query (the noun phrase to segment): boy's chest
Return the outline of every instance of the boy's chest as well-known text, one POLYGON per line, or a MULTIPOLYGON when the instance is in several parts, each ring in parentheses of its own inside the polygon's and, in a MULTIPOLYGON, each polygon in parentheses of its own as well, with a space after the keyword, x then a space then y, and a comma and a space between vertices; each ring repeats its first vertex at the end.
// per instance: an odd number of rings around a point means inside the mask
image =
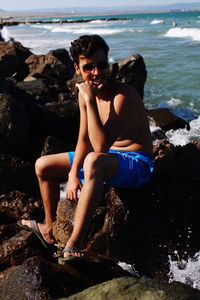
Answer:
POLYGON ((107 121, 110 115, 110 101, 105 101, 99 100, 101 101, 97 101, 97 106, 100 119, 104 126, 107 121))

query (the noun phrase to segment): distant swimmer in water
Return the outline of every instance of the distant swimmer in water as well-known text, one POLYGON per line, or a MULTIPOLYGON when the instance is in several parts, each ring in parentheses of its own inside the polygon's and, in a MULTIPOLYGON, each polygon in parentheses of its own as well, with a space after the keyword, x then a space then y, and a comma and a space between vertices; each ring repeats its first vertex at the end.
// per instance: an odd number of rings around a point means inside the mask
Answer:
POLYGON ((162 24, 165 24, 165 19, 163 19, 162 22, 162 24))
POLYGON ((174 20, 173 23, 173 27, 176 27, 177 25, 176 20, 174 20))

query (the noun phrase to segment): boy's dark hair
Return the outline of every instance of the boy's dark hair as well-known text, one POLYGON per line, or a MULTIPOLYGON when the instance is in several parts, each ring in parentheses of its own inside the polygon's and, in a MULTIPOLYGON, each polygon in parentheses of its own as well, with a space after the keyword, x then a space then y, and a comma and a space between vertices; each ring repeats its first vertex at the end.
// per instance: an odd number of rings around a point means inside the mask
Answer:
POLYGON ((107 44, 104 40, 103 38, 102 38, 98 35, 86 35, 79 37, 79 39, 75 40, 72 42, 71 43, 70 52, 72 57, 74 61, 78 66, 79 62, 79 56, 82 55, 88 58, 89 57, 91 57, 97 50, 102 49, 107 57, 108 55, 109 48, 107 44))

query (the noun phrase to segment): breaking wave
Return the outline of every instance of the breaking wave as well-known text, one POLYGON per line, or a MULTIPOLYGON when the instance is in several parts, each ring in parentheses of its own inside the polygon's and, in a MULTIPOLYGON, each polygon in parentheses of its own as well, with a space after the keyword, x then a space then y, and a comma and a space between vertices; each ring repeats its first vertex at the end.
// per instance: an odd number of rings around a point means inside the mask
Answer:
POLYGON ((184 38, 188 38, 193 40, 194 41, 199 41, 200 43, 200 29, 198 28, 182 28, 176 27, 178 28, 173 28, 169 29, 167 33, 164 35, 167 37, 184 38))

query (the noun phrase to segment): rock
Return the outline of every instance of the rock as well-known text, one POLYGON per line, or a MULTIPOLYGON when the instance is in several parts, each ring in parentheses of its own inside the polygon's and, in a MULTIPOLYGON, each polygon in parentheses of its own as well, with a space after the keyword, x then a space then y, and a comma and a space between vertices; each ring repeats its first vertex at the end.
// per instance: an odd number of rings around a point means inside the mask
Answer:
POLYGON ((42 221, 43 221, 44 217, 44 213, 43 208, 42 201, 40 197, 36 198, 35 196, 29 195, 19 191, 11 191, 10 193, 4 194, 0 196, 0 223, 3 224, 9 224, 9 223, 18 221, 20 219, 36 219, 42 221))
POLYGON ((87 259, 80 261, 70 261, 64 265, 59 265, 54 263, 48 262, 41 257, 35 256, 24 262, 21 266, 13 267, 1 276, 0 284, 1 296, 2 299, 7 300, 14 299, 12 300, 33 299, 45 299, 52 300, 71 295, 100 282, 122 276, 128 276, 127 272, 122 270, 117 264, 110 260, 102 259, 99 262, 94 259, 87 259))
POLYGON ((60 90, 48 83, 46 79, 36 79, 34 80, 29 80, 18 82, 18 87, 22 89, 32 96, 34 99, 35 103, 42 105, 46 104, 48 102, 58 101, 58 95, 60 92, 60 90))
POLYGON ((26 148, 28 144, 29 127, 30 128, 28 116, 22 104, 14 98, 9 95, 4 94, 0 94, 0 153, 18 155, 23 152, 26 148))
POLYGON ((21 46, 23 45, 19 42, 1 42, 0 40, 0 76, 5 77, 14 77, 16 81, 20 81, 24 79, 28 74, 29 70, 27 64, 25 64, 25 60, 32 54, 30 50, 28 48, 21 46))
POLYGON ((106 282, 93 286, 67 298, 63 298, 58 300, 82 300, 82 299, 86 300, 95 299, 102 300, 106 299, 109 300, 131 299, 146 300, 178 300, 176 299, 185 300, 196 300, 200 299, 200 291, 189 287, 183 284, 176 282, 171 283, 173 284, 168 284, 157 281, 149 280, 140 280, 135 278, 129 277, 119 277, 106 282))
MULTIPOLYGON (((26 230, 21 230, 19 226, 15 223, 16 224, 2 225, 0 227, 0 236, 1 240, 0 251, 0 271, 4 271, 14 266, 20 265, 24 263, 27 259, 36 255, 40 255, 40 256, 44 257, 50 261, 52 261, 52 253, 49 248, 48 251, 41 243, 34 233, 26 230), (5 234, 9 232, 10 237, 5 238, 5 234), (12 237, 11 235, 12 232, 12 237)), ((2 298, 2 294, 1 283, 0 285, 0 294, 2 298)), ((18 288, 20 289, 21 287, 19 284, 18 288)), ((11 273, 12 275, 12 270, 11 273)))
POLYGON ((35 174, 35 170, 33 165, 18 158, 17 158, 7 155, 0 154, 0 195, 8 193, 12 191, 16 191, 17 190, 26 193, 34 195, 39 195, 39 188, 37 178, 35 174))
POLYGON ((72 97, 77 100, 78 96, 78 91, 76 85, 76 83, 82 83, 83 81, 82 77, 81 75, 77 75, 75 72, 73 78, 67 81, 66 84, 67 88, 69 89, 72 94, 72 97))
POLYGON ((44 146, 41 154, 42 156, 45 155, 54 154, 71 151, 74 151, 76 145, 74 143, 72 144, 69 143, 57 138, 50 136, 48 136, 44 144, 44 146))
MULTIPOLYGON (((104 200, 97 209, 93 218, 92 223, 82 246, 90 253, 99 253, 102 255, 108 256, 120 261, 124 261, 135 264, 136 268, 140 273, 156 279, 168 280, 168 255, 173 254, 175 250, 180 251, 180 255, 184 255, 184 251, 191 257, 195 252, 199 251, 199 245, 198 241, 200 237, 199 210, 200 212, 199 195, 200 194, 199 183, 200 149, 193 143, 184 146, 175 147, 164 141, 158 144, 158 150, 154 146, 155 167, 154 174, 149 182, 139 189, 127 189, 111 188, 105 193, 104 200), (187 229, 189 227, 192 233, 189 242, 187 236, 188 234, 187 229)), ((54 225, 54 233, 58 241, 59 247, 63 247, 72 231, 73 223, 73 216, 77 205, 67 200, 61 200, 59 204, 57 212, 57 219, 54 225)))
POLYGON ((111 65, 110 69, 111 77, 113 77, 117 79, 122 82, 127 83, 133 86, 143 99, 144 91, 144 86, 146 81, 147 75, 146 67, 143 59, 141 55, 137 54, 134 54, 122 60, 118 63, 111 65))
POLYGON ((165 139, 161 139, 163 140, 157 142, 153 147, 153 154, 154 162, 157 158, 161 158, 171 151, 173 148, 174 150, 174 145, 169 142, 169 141, 165 139))
MULTIPOLYGON (((25 109, 29 119, 30 127, 29 138, 29 142, 26 149, 22 149, 20 156, 24 159, 33 162, 40 156, 42 151, 44 142, 48 136, 53 136, 64 140, 72 144, 76 143, 79 127, 79 113, 74 114, 74 110, 69 109, 70 113, 65 112, 67 117, 61 117, 58 115, 59 110, 62 111, 63 116, 63 110, 62 105, 58 104, 58 108, 55 108, 56 112, 50 111, 46 106, 42 105, 36 105, 32 96, 28 94, 15 85, 15 83, 10 79, 2 79, 0 82, 0 92, 6 94, 20 102, 25 109)), ((8 149, 12 152, 12 147, 8 149)))
POLYGON ((62 118, 66 118, 67 119, 74 115, 79 115, 79 106, 77 101, 72 101, 68 100, 70 101, 62 101, 58 103, 52 102, 54 103, 47 103, 46 106, 47 107, 49 111, 53 112, 57 115, 62 118))
POLYGON ((190 128, 189 123, 183 119, 174 114, 167 108, 159 108, 157 109, 147 110, 148 118, 149 116, 149 121, 150 125, 159 126, 162 130, 167 131, 171 129, 176 130, 180 128, 186 128, 189 130, 190 128))
POLYGON ((35 77, 36 78, 46 78, 50 84, 61 86, 65 85, 65 82, 73 77, 74 71, 73 63, 66 49, 56 49, 58 50, 53 50, 48 53, 49 54, 43 55, 36 55, 34 54, 29 57, 26 61, 27 67, 28 65, 30 75, 35 77))

